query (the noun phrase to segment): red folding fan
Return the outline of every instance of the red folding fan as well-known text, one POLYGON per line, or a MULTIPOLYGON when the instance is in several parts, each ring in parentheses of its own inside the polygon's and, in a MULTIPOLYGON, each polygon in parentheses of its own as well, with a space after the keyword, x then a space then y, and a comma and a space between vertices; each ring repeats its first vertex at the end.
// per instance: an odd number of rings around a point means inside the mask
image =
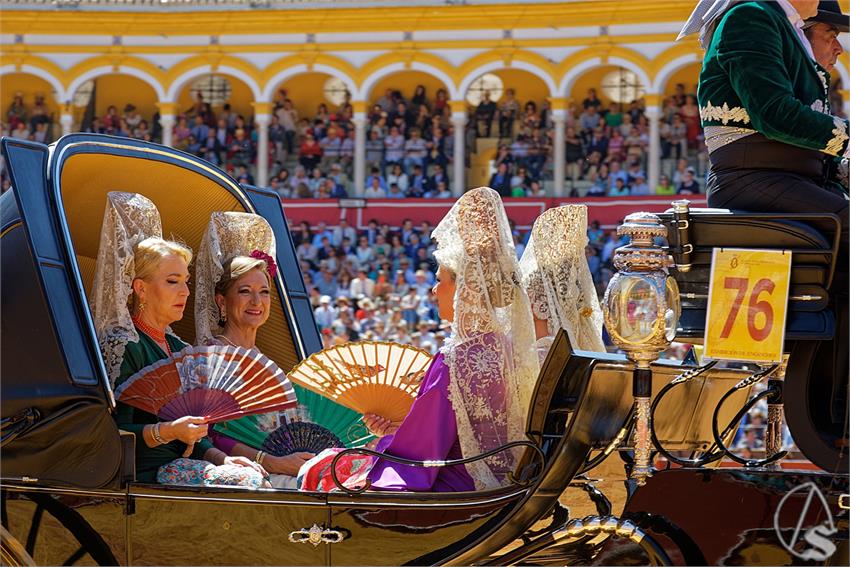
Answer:
POLYGON ((172 420, 189 415, 206 417, 208 423, 226 421, 248 415, 266 413, 295 407, 297 403, 295 391, 285 373, 272 361, 257 350, 231 346, 209 346, 205 347, 188 347, 168 358, 148 366, 131 377, 116 389, 117 400, 155 415, 164 420, 172 420))

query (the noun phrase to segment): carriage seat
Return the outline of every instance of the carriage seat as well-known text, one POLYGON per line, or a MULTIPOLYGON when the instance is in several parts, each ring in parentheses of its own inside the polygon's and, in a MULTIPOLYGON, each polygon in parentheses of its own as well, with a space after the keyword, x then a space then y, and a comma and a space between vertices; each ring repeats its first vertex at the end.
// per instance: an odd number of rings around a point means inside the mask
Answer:
POLYGON ((668 230, 669 249, 675 263, 671 273, 679 285, 682 309, 676 340, 699 343, 704 336, 712 252, 715 247, 792 250, 792 262, 789 307, 786 325, 786 340, 828 340, 834 335, 835 317, 828 305, 829 290, 835 267, 840 229, 840 220, 835 214, 759 213, 707 208, 689 208, 685 202, 676 201, 673 208, 659 215, 668 230))

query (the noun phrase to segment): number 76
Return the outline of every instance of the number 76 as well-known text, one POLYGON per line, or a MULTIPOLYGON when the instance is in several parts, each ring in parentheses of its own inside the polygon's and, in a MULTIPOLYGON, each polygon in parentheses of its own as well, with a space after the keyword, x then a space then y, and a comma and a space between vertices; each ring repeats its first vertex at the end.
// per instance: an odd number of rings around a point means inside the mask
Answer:
MULTIPOLYGON (((765 340, 771 333, 773 326, 774 314, 772 306, 767 300, 759 300, 759 296, 763 293, 772 294, 775 288, 774 282, 766 278, 762 278, 756 282, 750 293, 747 308, 747 329, 751 338, 759 342, 765 340), (764 314, 765 320, 763 327, 758 328, 755 322, 756 316, 760 313, 764 314)), ((720 338, 728 338, 731 332, 740 309, 749 289, 749 278, 735 277, 724 277, 724 289, 738 290, 720 335, 720 338)))

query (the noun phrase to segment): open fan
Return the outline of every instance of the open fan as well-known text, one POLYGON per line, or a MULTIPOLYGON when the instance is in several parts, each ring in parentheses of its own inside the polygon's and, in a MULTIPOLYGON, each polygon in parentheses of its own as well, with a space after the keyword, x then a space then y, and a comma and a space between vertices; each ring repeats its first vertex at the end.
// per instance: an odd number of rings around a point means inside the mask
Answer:
POLYGON ((432 360, 430 352, 411 346, 390 342, 364 341, 344 344, 326 349, 312 355, 290 370, 289 377, 294 382, 360 413, 375 413, 393 421, 401 421, 407 414, 419 388, 419 384, 432 360))
POLYGON ((258 450, 267 437, 269 433, 261 428, 259 416, 255 415, 250 415, 239 419, 227 421, 215 424, 214 428, 216 431, 258 450))
POLYGON ((115 390, 117 400, 155 415, 164 420, 172 420, 189 415, 206 417, 209 424, 250 415, 282 410, 298 405, 294 389, 284 373, 276 364, 256 350, 230 346, 203 346, 186 348, 169 358, 150 365, 129 378, 115 390))
POLYGON ((292 422, 283 425, 268 435, 262 445, 261 449, 274 456, 283 456, 298 452, 306 452, 317 454, 325 449, 335 447, 342 447, 342 441, 329 430, 315 423, 301 422, 292 422))

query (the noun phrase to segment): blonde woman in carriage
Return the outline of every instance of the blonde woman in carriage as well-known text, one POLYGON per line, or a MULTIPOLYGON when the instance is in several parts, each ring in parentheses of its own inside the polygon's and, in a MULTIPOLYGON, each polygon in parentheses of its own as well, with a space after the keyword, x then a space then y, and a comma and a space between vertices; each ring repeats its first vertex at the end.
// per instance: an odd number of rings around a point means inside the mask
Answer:
POLYGON ((523 285, 531 302, 539 361, 544 361, 558 331, 562 329, 566 331, 574 349, 598 352, 606 352, 602 337, 603 317, 599 301, 586 258, 585 251, 588 241, 587 232, 587 207, 583 205, 566 205, 547 210, 537 218, 533 226, 531 237, 520 261, 523 285))
MULTIPOLYGON (((196 273, 195 319, 197 344, 241 347, 255 350, 257 331, 269 319, 271 300, 271 284, 276 272, 274 235, 271 227, 263 217, 254 214, 234 212, 217 212, 212 214, 198 254, 196 273)), ((221 424, 210 430, 209 436, 216 448, 231 456, 240 456, 260 464, 270 473, 270 483, 277 488, 295 488, 295 475, 299 469, 314 454, 298 452, 283 456, 274 456, 243 443, 227 435, 228 428, 237 425, 262 435, 270 433, 280 425, 283 417, 276 413, 254 416, 247 416, 229 423, 221 424)))
MULTIPOLYGON (((97 334, 113 390, 141 370, 188 346, 171 332, 169 325, 181 319, 189 295, 188 280, 192 252, 184 245, 163 239, 159 212, 150 200, 139 194, 109 192, 103 221, 92 295, 92 309, 97 334)), ((115 416, 119 428, 136 434, 136 478, 140 481, 168 484, 265 486, 263 467, 240 457, 230 457, 214 447, 206 437, 208 428, 202 417, 188 416, 171 421, 161 421, 157 416, 118 401, 115 416)))
MULTIPOLYGON (((435 254, 439 266, 435 291, 442 317, 452 322, 452 336, 432 361, 410 410, 401 423, 393 423, 378 415, 366 415, 364 421, 373 433, 381 436, 376 451, 413 460, 451 460, 479 455, 513 441, 524 440, 524 427, 532 391, 538 372, 530 305, 519 280, 518 263, 508 222, 499 194, 486 186, 468 192, 459 199, 432 234, 438 245, 435 254)), ((403 491, 446 492, 493 488, 503 485, 516 465, 517 454, 503 451, 495 456, 463 466, 420 468, 396 464, 385 459, 354 455, 341 457, 336 468, 338 478, 348 487, 362 487, 367 481, 371 489, 403 491)), ((299 473, 299 489, 310 491, 328 491, 336 489, 329 467, 339 449, 327 449, 306 464, 299 473)))

